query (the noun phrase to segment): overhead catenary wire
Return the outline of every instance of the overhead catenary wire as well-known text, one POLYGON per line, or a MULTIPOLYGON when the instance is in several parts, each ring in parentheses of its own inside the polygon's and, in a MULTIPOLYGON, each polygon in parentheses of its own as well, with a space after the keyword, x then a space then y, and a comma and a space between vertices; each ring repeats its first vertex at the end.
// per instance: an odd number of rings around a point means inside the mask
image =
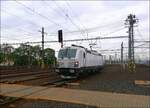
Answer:
MULTIPOLYGON (((138 40, 134 41, 138 43, 144 43, 139 45, 140 46, 145 45, 147 43, 149 47, 149 54, 150 52, 150 40, 146 41, 143 37, 143 36, 140 31, 139 28, 139 26, 136 30, 138 33, 142 41, 136 41, 138 40)), ((140 49, 143 51, 144 53, 144 49, 140 49)))
POLYGON ((68 13, 66 13, 64 9, 58 5, 56 1, 54 0, 51 1, 55 1, 54 2, 58 8, 62 11, 62 13, 66 14, 65 15, 69 20, 72 24, 73 26, 74 24, 74 27, 78 28, 77 29, 77 31, 78 29, 83 36, 83 32, 81 28, 73 21, 68 13))
POLYGON ((35 10, 34 9, 34 11, 35 11, 35 10))
POLYGON ((48 21, 51 23, 52 23, 57 26, 65 29, 65 30, 69 30, 68 29, 57 23, 46 16, 45 16, 38 12, 29 7, 22 3, 16 0, 15 1, 19 4, 23 6, 23 7, 27 9, 33 13, 34 13, 39 16, 48 21))
POLYGON ((49 7, 52 5, 48 4, 50 3, 46 1, 48 0, 42 0, 42 3, 47 6, 52 10, 54 11, 61 16, 65 17, 65 15, 59 11, 56 11, 58 10, 51 8, 53 7, 49 7))
MULTIPOLYGON (((74 27, 78 29, 77 30, 82 34, 80 35, 84 36, 84 30, 79 27, 72 19, 68 13, 66 13, 64 9, 58 5, 56 1, 52 0, 61 11, 63 14, 64 12, 65 17, 69 20, 74 27)), ((88 37, 88 32, 87 34, 87 39, 88 37)))
MULTIPOLYGON (((90 28, 88 28, 86 29, 88 33, 90 33, 94 31, 97 31, 97 29, 107 27, 114 24, 115 23, 111 23, 111 24, 102 25, 90 28)), ((66 34, 76 34, 82 32, 79 30, 74 30, 76 31, 63 32, 66 34)), ((47 33, 50 35, 58 35, 55 33, 47 33)), ((117 33, 118 28, 116 31, 117 33)), ((124 28, 123 27, 123 29, 124 29, 124 28)), ((84 30, 83 29, 83 31, 84 31, 84 30)))
MULTIPOLYGON (((121 27, 118 28, 112 31, 105 34, 102 34, 102 36, 106 36, 112 34, 116 32, 118 32, 126 28, 124 27, 119 28, 121 27)), ((63 32, 66 34, 77 32, 81 32, 79 31, 72 31, 68 32, 63 32)), ((52 33, 48 33, 48 36, 56 36, 58 35, 54 33, 50 34, 52 33)))
MULTIPOLYGON (((104 49, 102 50, 98 50, 101 51, 120 51, 122 49, 104 49)), ((140 48, 138 49, 143 48, 149 48, 147 47, 140 47, 140 45, 138 46, 133 47, 136 48, 140 48)), ((127 49, 129 47, 123 47, 127 49)))
POLYGON ((41 27, 35 23, 33 24, 33 22, 29 20, 25 19, 23 19, 23 18, 16 15, 7 11, 3 9, 0 10, 12 16, 14 16, 20 20, 22 20, 28 22, 28 23, 34 25, 38 27, 41 27))
POLYGON ((14 40, 21 41, 21 39, 12 38, 1 35, 1 39, 9 39, 14 40))
MULTIPOLYGON (((69 40, 64 40, 64 42, 68 42, 81 41, 87 41, 92 40, 105 39, 111 39, 124 38, 128 38, 128 36, 119 36, 105 37, 98 37, 100 36, 94 38, 90 38, 86 39, 88 38, 78 39, 69 39, 71 40, 67 39, 69 40)), ((58 41, 56 40, 52 41, 45 41, 45 43, 58 43, 58 41)), ((27 42, 30 44, 34 44, 41 43, 41 41, 37 41, 39 42, 27 42)), ((21 44, 23 43, 6 43, 9 44, 14 45, 21 44)), ((25 43, 26 43, 26 42, 25 41, 25 43)))
MULTIPOLYGON (((50 10, 54 10, 52 11, 56 12, 55 15, 56 13, 60 16, 62 16, 66 18, 66 14, 65 16, 62 12, 55 10, 57 9, 52 8, 50 4, 48 4, 50 3, 46 1, 48 0, 42 0, 42 4, 44 4, 44 6, 48 6, 49 7, 48 10, 47 8, 48 12, 50 7, 50 10)), ((68 30, 70 31, 69 28, 68 30)), ((65 24, 66 26, 66 23, 65 24)))
MULTIPOLYGON (((88 39, 84 39, 78 40, 80 39, 76 39, 73 41, 81 41, 90 40, 94 40, 94 39, 90 39, 92 38, 88 39)), ((117 30, 116 30, 112 32, 107 34, 107 35, 115 32, 118 31, 118 28, 117 30)), ((102 38, 98 37, 96 39, 95 37, 95 40, 100 39, 103 39, 103 36, 102 38)), ((119 29, 120 30, 124 29, 125 28, 120 28, 122 29, 119 29)), ((64 41, 67 42, 69 41, 64 41)), ((74 40, 70 40, 72 41, 74 40)), ((57 42, 56 40, 55 42, 57 42)), ((106 35, 106 34, 105 33, 105 35, 106 35)), ((107 37, 106 36, 106 38, 107 38, 107 37)), ((109 38, 109 37, 108 36, 108 38, 109 38)), ((53 42, 53 41, 52 40, 52 42, 53 42)), ((31 43, 32 43, 32 42, 31 41, 31 43)))
MULTIPOLYGON (((14 40, 21 41, 25 39, 25 40, 29 39, 27 40, 30 41, 36 40, 32 37, 26 37, 30 35, 20 35, 25 37, 20 38, 16 38, 16 36, 14 35, 9 35, 11 36, 5 35, 1 35, 2 40, 3 39, 14 40), (15 37, 15 38, 14 39, 14 37, 15 37)), ((18 35, 18 37, 19 37, 19 36, 18 35)))
MULTIPOLYGON (((31 35, 33 35, 34 33, 30 32, 30 31, 27 31, 21 28, 15 28, 16 30, 22 31, 31 35)), ((5 25, 3 25, 3 26, 6 26, 7 28, 12 28, 12 27, 9 26, 5 24, 5 25)), ((1 25, 1 28, 2 28, 2 25, 1 25)), ((14 27, 13 28, 14 28, 14 27)), ((6 30, 7 30, 7 29, 6 30)))
MULTIPOLYGON (((87 41, 92 40, 105 39, 113 38, 117 38, 119 37, 95 37, 97 38, 92 38, 86 39, 88 38, 82 39, 78 39, 68 40, 64 40, 64 42, 68 42, 81 41, 87 41)), ((56 42, 58 41, 45 41, 45 43, 50 43, 53 42, 51 43, 56 42)), ((110 34, 118 31, 118 28, 117 30, 114 31, 110 33, 105 34, 105 35, 109 35, 110 34)), ((40 42, 42 41, 38 42, 30 42, 30 44, 42 43, 40 42)), ((127 38, 127 36, 120 36, 119 38, 127 38)), ((21 43, 11 43, 12 45, 19 44, 21 43)), ((124 29, 125 28, 120 28, 122 29, 119 29, 120 30, 124 29)))
MULTIPOLYGON (((111 25, 118 24, 115 22, 112 23, 114 24, 109 24, 95 27, 91 28, 88 28, 88 30, 82 22, 81 22, 79 18, 77 18, 78 20, 81 24, 84 29, 87 33, 92 32, 92 30, 94 30, 100 28, 107 27, 111 25)), ((66 1, 66 3, 72 12, 74 16, 78 16, 76 14, 71 7, 68 1, 70 0, 66 1)), ((118 20, 117 22, 119 22, 118 20)), ((122 21, 122 20, 121 19, 121 21, 122 21)))
POLYGON ((139 30, 139 28, 136 29, 136 30, 138 33, 141 39, 141 40, 145 41, 145 38, 144 40, 143 36, 139 30))
MULTIPOLYGON (((67 5, 70 9, 71 10, 70 13, 71 11, 73 15, 76 16, 78 15, 75 13, 75 12, 72 8, 70 4, 69 3, 70 0, 67 0, 65 1, 67 5)), ((86 27, 85 26, 80 20, 77 16, 76 19, 81 23, 81 24, 85 31, 88 32, 86 27)), ((116 24, 118 23, 114 22, 112 23, 116 24)), ((121 19, 120 21, 122 21, 121 19)), ((117 20, 117 22, 118 22, 118 21, 117 20)), ((112 24, 111 23, 111 25, 112 25, 112 24)), ((94 27, 94 29, 95 29, 95 28, 94 27)))
POLYGON ((72 13, 80 23, 86 32, 89 33, 86 31, 86 27, 85 26, 80 20, 77 16, 77 15, 72 8, 68 1, 66 1, 67 6, 69 7, 72 12, 72 13))
MULTIPOLYGON (((80 20, 77 16, 75 12, 73 10, 71 6, 67 0, 66 3, 68 7, 69 7, 71 11, 74 16, 80 23, 83 29, 82 31, 85 31, 87 35, 87 39, 88 37, 88 32, 86 27, 85 26, 80 20)), ((90 43, 90 42, 89 41, 89 43, 90 43)))
MULTIPOLYGON (((67 15, 66 17, 67 13, 63 10, 63 12, 57 11, 57 10, 50 7, 51 6, 49 3, 50 2, 47 2, 44 0, 43 1, 42 3, 47 6, 51 8, 50 9, 56 12, 58 15, 63 16, 63 17, 68 19, 67 15)), ((56 6, 60 9, 59 10, 63 9, 55 2, 54 1, 55 5, 56 6)), ((47 35, 49 36, 57 36, 57 34, 55 33, 51 34, 47 35)), ((64 32, 62 33, 66 34, 66 32, 64 32)), ((82 30, 78 31, 81 32, 81 31, 82 30)), ((70 26, 69 24, 68 26, 70 26)), ((71 33, 70 31, 69 33, 71 33)), ((68 32, 67 31, 67 33, 68 33, 68 32)), ((66 36, 67 35, 65 35, 65 36, 66 36)), ((65 43, 64 42, 64 44, 65 44, 65 43)))
MULTIPOLYGON (((33 36, 37 36, 36 37, 41 35, 34 34, 36 35, 30 34, 20 34, 19 32, 19 35, 15 34, 2 34, 2 31, 1 33, 1 38, 4 40, 8 39, 9 40, 24 41, 22 40, 26 39, 24 40, 29 39, 28 41, 32 41, 36 39, 33 39, 33 36), (18 38, 17 39, 17 37, 18 37, 18 38)), ((6 30, 7 30, 7 29, 6 28, 6 30)), ((6 31, 6 33, 7 33, 7 32, 6 31)))

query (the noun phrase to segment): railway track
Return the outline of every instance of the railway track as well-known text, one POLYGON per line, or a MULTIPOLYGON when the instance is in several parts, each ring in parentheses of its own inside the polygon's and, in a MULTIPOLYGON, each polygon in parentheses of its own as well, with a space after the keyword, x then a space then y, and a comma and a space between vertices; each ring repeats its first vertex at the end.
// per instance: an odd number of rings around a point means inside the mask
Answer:
MULTIPOLYGON (((12 78, 8 77, 10 78, 3 78, 5 79, 1 78, 0 81, 0 83, 4 83, 15 84, 20 83, 25 84, 26 82, 35 82, 35 80, 38 81, 36 80, 41 80, 47 78, 51 79, 53 76, 54 78, 58 76, 59 75, 57 75, 54 73, 48 74, 50 73, 40 73, 38 74, 32 74, 34 75, 31 74, 24 76, 10 77, 12 78)), ((29 84, 31 85, 32 83, 29 84)))
POLYGON ((41 91, 52 87, 59 87, 64 85, 68 83, 74 81, 72 80, 64 80, 60 78, 60 76, 53 71, 51 69, 51 72, 41 71, 41 70, 38 72, 25 72, 17 73, 19 72, 14 72, 10 74, 2 74, 0 77, 0 83, 15 84, 29 85, 30 86, 19 90, 12 91, 8 91, 7 93, 2 94, 2 96, 5 96, 5 94, 22 92, 27 91, 32 91, 28 93, 23 95, 22 97, 18 98, 11 98, 5 97, 7 98, 3 100, 5 101, 0 102, 0 106, 6 105, 10 103, 12 103, 25 97, 41 91), (39 90, 37 90, 34 92, 32 90, 35 86, 45 86, 46 88, 39 90))
POLYGON ((36 72, 35 71, 33 72, 29 71, 31 72, 26 71, 28 72, 19 72, 15 71, 17 72, 12 72, 11 74, 7 73, 1 73, 0 78, 0 83, 14 84, 18 84, 31 85, 39 85, 43 82, 48 82, 50 80, 57 79, 58 75, 55 73, 53 69, 49 69, 51 70, 44 70, 42 71, 40 70, 36 72))
POLYGON ((17 84, 29 85, 36 86, 41 86, 42 84, 42 87, 44 82, 44 84, 50 82, 48 81, 60 79, 60 77, 55 75, 53 76, 47 76, 39 78, 29 80, 18 82, 17 84))
POLYGON ((1 75, 0 78, 5 79, 3 78, 8 78, 21 76, 25 76, 32 75, 40 74, 49 73, 46 71, 42 71, 44 72, 28 72, 18 73, 5 75, 1 75))
MULTIPOLYGON (((0 103, 0 106, 8 105, 9 104, 22 99, 25 97, 32 95, 35 93, 37 93, 50 88, 53 87, 59 87, 65 85, 67 83, 69 83, 74 81, 76 80, 70 80, 56 79, 58 80, 49 81, 51 82, 46 82, 40 85, 41 86, 46 86, 46 88, 41 89, 34 92, 29 93, 22 96, 18 98, 8 98, 4 99, 4 101, 0 103)), ((13 91, 7 92, 1 95, 6 96, 4 95, 7 94, 16 93, 17 91, 17 93, 23 91, 27 90, 28 91, 32 91, 33 87, 34 86, 29 86, 31 87, 27 87, 19 90, 15 90, 13 91)), ((3 96, 0 96, 0 98, 1 97, 3 96)))
POLYGON ((0 74, 3 75, 8 75, 15 74, 26 73, 30 72, 28 73, 32 72, 43 71, 47 71, 47 69, 32 69, 28 68, 30 69, 17 69, 13 70, 15 69, 11 70, 6 70, 8 69, 4 70, 3 71, 2 69, 0 74))

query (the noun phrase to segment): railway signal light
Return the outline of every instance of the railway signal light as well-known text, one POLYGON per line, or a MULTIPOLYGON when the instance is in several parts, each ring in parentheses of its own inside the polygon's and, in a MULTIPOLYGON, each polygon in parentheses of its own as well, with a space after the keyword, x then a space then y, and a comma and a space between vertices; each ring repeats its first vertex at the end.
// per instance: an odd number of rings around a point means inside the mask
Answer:
POLYGON ((58 42, 62 43, 61 44, 61 49, 63 46, 63 35, 62 30, 58 30, 58 42))
POLYGON ((58 30, 58 42, 62 43, 63 39, 63 37, 62 30, 58 30))

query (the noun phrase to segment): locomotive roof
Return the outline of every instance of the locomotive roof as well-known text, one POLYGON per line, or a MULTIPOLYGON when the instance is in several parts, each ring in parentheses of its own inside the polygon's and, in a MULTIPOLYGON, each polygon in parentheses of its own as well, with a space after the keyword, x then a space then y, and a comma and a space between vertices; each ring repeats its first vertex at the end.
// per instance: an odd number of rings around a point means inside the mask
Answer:
POLYGON ((97 55, 102 55, 95 50, 89 50, 86 48, 85 47, 72 44, 72 46, 77 47, 79 47, 85 49, 86 52, 91 53, 97 55))
POLYGON ((79 48, 83 49, 88 53, 90 53, 96 55, 100 55, 100 56, 102 55, 95 50, 89 50, 86 48, 85 47, 72 44, 71 46, 63 48, 61 49, 72 48, 79 48))

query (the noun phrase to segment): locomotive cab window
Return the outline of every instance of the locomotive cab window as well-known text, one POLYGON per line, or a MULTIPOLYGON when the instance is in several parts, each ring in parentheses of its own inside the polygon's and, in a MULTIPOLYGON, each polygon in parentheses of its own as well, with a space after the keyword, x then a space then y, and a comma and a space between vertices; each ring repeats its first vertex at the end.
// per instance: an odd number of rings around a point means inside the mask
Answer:
POLYGON ((68 49, 67 53, 67 57, 70 58, 75 58, 77 49, 68 49))
POLYGON ((58 54, 58 58, 63 58, 65 55, 65 50, 60 50, 58 54))
POLYGON ((77 50, 78 49, 74 49, 66 48, 68 49, 63 49, 59 51, 58 56, 58 58, 62 58, 63 60, 64 57, 69 58, 75 58, 77 50))

